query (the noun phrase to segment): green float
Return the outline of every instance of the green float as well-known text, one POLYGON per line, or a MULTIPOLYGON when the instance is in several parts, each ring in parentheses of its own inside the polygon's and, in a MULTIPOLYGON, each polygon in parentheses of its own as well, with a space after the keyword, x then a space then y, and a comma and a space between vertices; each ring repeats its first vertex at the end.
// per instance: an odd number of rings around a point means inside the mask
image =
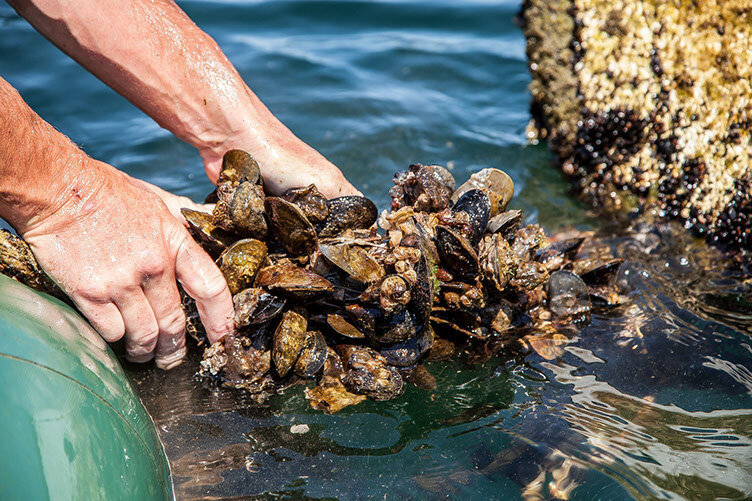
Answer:
POLYGON ((168 462, 152 421, 131 387, 115 355, 85 320, 65 304, 0 275, 0 425, 0 500, 51 499, 164 500, 173 498, 168 462))

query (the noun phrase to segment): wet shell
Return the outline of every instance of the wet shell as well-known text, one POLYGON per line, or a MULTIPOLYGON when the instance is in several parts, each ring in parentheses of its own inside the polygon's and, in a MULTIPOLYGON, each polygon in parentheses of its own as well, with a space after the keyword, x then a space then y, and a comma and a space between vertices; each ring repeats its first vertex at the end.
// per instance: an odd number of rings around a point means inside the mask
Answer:
POLYGON ((578 275, 568 271, 557 271, 551 274, 548 286, 548 306, 550 311, 557 317, 579 317, 589 314, 591 307, 587 285, 578 275))
POLYGON ((210 255, 215 258, 219 256, 223 250, 230 246, 237 239, 228 232, 214 225, 212 215, 207 213, 184 208, 180 210, 188 225, 189 231, 194 239, 210 255))
POLYGON ((421 331, 423 324, 418 322, 414 314, 408 309, 400 312, 394 315, 380 318, 376 325, 375 331, 366 333, 370 339, 381 344, 391 344, 401 342, 415 336, 421 331))
POLYGON ((273 265, 259 270, 256 277, 255 286, 264 288, 276 293, 302 300, 310 299, 330 293, 335 289, 331 282, 311 271, 297 266, 288 259, 283 259, 273 265))
POLYGON ((442 210, 448 207, 456 185, 454 178, 450 172, 444 167, 437 165, 430 165, 426 166, 418 164, 410 165, 410 170, 413 172, 425 195, 429 201, 428 207, 434 211, 442 210))
POLYGON ((239 240, 225 250, 218 259, 219 268, 226 280, 231 293, 236 294, 243 290, 252 286, 258 271, 266 260, 267 252, 266 245, 257 239, 247 239, 239 240))
POLYGON ((466 192, 475 189, 483 190, 488 196, 491 202, 490 215, 492 217, 504 211, 514 195, 514 185, 512 179, 504 172, 498 169, 492 168, 486 168, 471 175, 470 179, 458 188, 452 197, 452 201, 456 203, 466 192))
POLYGON ((260 183, 260 169, 258 164, 249 153, 241 150, 229 150, 224 154, 223 159, 222 166, 217 184, 222 184, 228 182, 236 185, 245 180, 255 184, 260 183))
POLYGON ((482 278, 488 284, 492 285, 497 292, 503 292, 510 280, 516 275, 519 262, 517 255, 515 255, 507 241, 503 238, 501 234, 491 234, 485 236, 481 242, 479 260, 482 278))
POLYGON ((291 256, 298 256, 310 254, 316 249, 317 243, 316 232, 313 226, 299 207, 281 198, 275 197, 266 197, 265 205, 273 235, 277 238, 291 256))
POLYGON ((440 262, 444 266, 455 276, 462 279, 473 279, 478 273, 478 256, 469 241, 449 228, 440 225, 435 227, 436 233, 437 248, 440 258, 440 262))
POLYGON ((232 201, 229 205, 229 217, 234 231, 241 235, 261 239, 265 237, 267 233, 267 226, 264 208, 264 195, 262 187, 253 183, 244 181, 238 186, 233 195, 232 201))
POLYGON ((282 319, 274 333, 273 337, 272 360, 279 376, 284 377, 294 366, 303 348, 306 337, 307 322, 306 317, 293 310, 288 310, 283 314, 282 319))
POLYGON ((343 336, 351 338, 360 339, 365 338, 365 335, 356 326, 349 322, 341 315, 333 313, 327 315, 326 320, 327 324, 337 333, 343 336))
POLYGON ((552 271, 559 268, 568 260, 574 259, 585 238, 579 237, 554 242, 549 245, 538 250, 534 256, 535 260, 544 264, 549 271, 552 271))
POLYGON ((459 198, 451 210, 454 212, 463 212, 467 213, 469 217, 469 221, 472 231, 470 241, 473 246, 477 245, 486 229, 489 219, 491 205, 488 197, 482 190, 469 190, 459 198))
POLYGON ((349 275, 349 277, 359 282, 366 283, 371 283, 381 280, 385 274, 384 268, 365 250, 361 247, 344 244, 335 244, 331 245, 323 244, 319 244, 319 249, 326 259, 349 275))
POLYGON ((331 237, 336 236, 346 229, 365 229, 371 227, 376 221, 378 217, 378 212, 377 208, 373 202, 365 197, 357 196, 346 196, 332 199, 328 201, 329 216, 324 223, 320 224, 317 228, 319 237, 331 237))
POLYGON ((418 335, 403 342, 384 347, 380 350, 380 354, 384 357, 389 364, 398 367, 406 367, 416 364, 420 357, 430 349, 434 339, 433 329, 429 326, 418 335))
POLYGON ((308 331, 303 342, 303 347, 297 360, 294 367, 294 371, 298 376, 310 378, 314 376, 321 371, 327 358, 328 347, 322 334, 317 331, 308 331))
POLYGON ((286 300, 276 296, 260 288, 248 288, 234 295, 233 299, 235 312, 235 322, 236 328, 242 328, 250 325, 254 325, 263 323, 274 318, 281 313, 286 304, 286 300))
POLYGON ((346 387, 356 393, 364 394, 375 400, 390 400, 402 394, 404 387, 404 383, 400 374, 394 367, 388 366, 384 357, 374 350, 366 347, 346 345, 338 345, 337 349, 341 355, 345 373, 342 380, 346 387))
POLYGON ((329 214, 329 210, 327 200, 325 196, 319 192, 315 185, 312 184, 304 188, 295 188, 289 189, 282 194, 283 199, 298 206, 303 212, 311 223, 316 224, 326 220, 329 214))
POLYGON ((592 285, 607 285, 612 282, 623 260, 619 259, 615 259, 607 262, 600 262, 584 261, 579 263, 575 270, 586 283, 592 285))
POLYGON ((518 267, 515 278, 510 281, 510 284, 525 291, 530 291, 542 284, 549 278, 548 270, 540 263, 529 261, 524 261, 518 267))
POLYGON ((518 229, 522 219, 522 211, 518 210, 509 210, 496 215, 491 218, 487 226, 487 231, 491 233, 501 233, 506 239, 507 235, 514 234, 518 229))

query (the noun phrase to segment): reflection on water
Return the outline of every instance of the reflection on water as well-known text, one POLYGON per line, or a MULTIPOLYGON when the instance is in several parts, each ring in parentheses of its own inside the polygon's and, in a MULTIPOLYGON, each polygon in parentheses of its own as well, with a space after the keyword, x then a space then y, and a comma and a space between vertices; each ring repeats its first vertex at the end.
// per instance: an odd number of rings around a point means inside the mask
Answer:
POLYGON ((553 350, 532 351, 515 342, 483 344, 462 360, 426 364, 438 381, 437 389, 428 392, 411 386, 402 398, 388 402, 367 401, 330 417, 310 410, 299 385, 260 408, 231 392, 213 389, 189 377, 196 368, 195 358, 173 374, 141 369, 133 374, 138 388, 159 426, 171 460, 178 496, 187 499, 205 496, 276 495, 358 499, 367 497, 458 498, 472 497, 546 499, 556 495, 562 499, 743 499, 752 493, 752 325, 744 320, 746 302, 734 301, 735 310, 707 309, 693 297, 749 298, 750 287, 725 269, 719 255, 671 225, 636 225, 629 231, 605 232, 600 241, 626 260, 617 278, 630 299, 623 307, 593 315, 591 324, 568 337, 553 350))

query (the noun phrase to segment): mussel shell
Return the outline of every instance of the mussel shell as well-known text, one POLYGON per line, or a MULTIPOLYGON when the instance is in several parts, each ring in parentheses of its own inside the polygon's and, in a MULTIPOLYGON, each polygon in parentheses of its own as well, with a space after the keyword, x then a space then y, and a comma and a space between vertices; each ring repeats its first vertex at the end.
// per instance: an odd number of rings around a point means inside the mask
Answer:
POLYGON ((226 249, 219 257, 217 261, 220 269, 226 280, 230 291, 233 295, 253 285, 257 273, 266 260, 267 254, 267 249, 264 243, 255 239, 250 238, 248 239, 239 240, 226 249))
POLYGON ((286 304, 286 300, 259 288, 248 288, 234 295, 233 300, 235 311, 235 322, 236 328, 242 328, 251 325, 261 324, 274 318, 281 313, 286 304))
POLYGON ((385 273, 383 266, 370 255, 366 250, 361 247, 344 244, 319 244, 319 249, 324 257, 346 273, 351 278, 359 282, 366 283, 371 283, 380 280, 384 277, 385 273))
POLYGON ((478 275, 479 267, 477 254, 473 248, 469 241, 446 226, 439 225, 435 227, 436 235, 437 247, 440 258, 441 265, 450 270, 454 276, 463 279, 473 279, 478 275))
POLYGON ((611 283, 623 261, 622 259, 616 259, 600 264, 590 268, 585 271, 581 271, 580 276, 585 283, 593 285, 607 285, 611 283))
POLYGON ((534 259, 539 262, 544 263, 552 259, 559 257, 563 257, 567 259, 571 259, 575 256, 585 239, 582 237, 568 239, 554 242, 547 246, 538 250, 534 255, 534 259))
POLYGON ((263 189, 259 185, 244 181, 238 185, 235 191, 231 202, 229 205, 229 216, 234 231, 240 235, 263 239, 267 233, 267 223, 265 218, 264 205, 265 207, 263 189))
POLYGON ((316 230, 299 207, 279 197, 267 197, 265 203, 270 225, 274 235, 282 244, 290 255, 295 256, 307 255, 314 251, 317 245, 316 230))
POLYGON ((417 336, 400 343, 393 344, 380 349, 380 353, 390 365, 398 367, 407 367, 415 364, 423 354, 427 352, 433 343, 434 337, 433 329, 429 326, 417 336))
POLYGON ((309 378, 314 376, 321 371, 327 358, 328 348, 324 337, 319 331, 308 331, 304 340, 302 349, 294 367, 294 372, 299 376, 309 378))
POLYGON ((504 172, 498 169, 492 168, 486 168, 471 175, 470 179, 457 189, 452 197, 452 201, 456 203, 468 190, 479 189, 485 192, 489 197, 491 204, 490 213, 491 217, 504 211, 514 195, 514 185, 512 179, 504 172))
POLYGON ((326 321, 330 328, 340 335, 351 338, 360 339, 365 338, 365 334, 362 332, 354 325, 345 319, 341 314, 331 313, 326 316, 326 321))
POLYGON ((273 337, 272 358, 275 367, 279 376, 284 377, 294 366, 303 348, 306 337, 307 323, 306 317, 293 310, 288 310, 283 314, 282 319, 274 333, 273 337))
POLYGON ((396 368, 388 366, 384 357, 374 350, 368 347, 348 345, 337 345, 337 349, 341 355, 345 373, 341 379, 347 388, 357 393, 364 394, 375 400, 389 400, 397 397, 402 394, 404 387, 403 379, 396 368))
POLYGON ((360 196, 345 196, 328 200, 329 217, 317 227, 319 237, 331 237, 336 236, 346 229, 363 229, 371 227, 376 221, 378 217, 378 210, 375 204, 367 198, 360 196))
POLYGON ((416 324, 420 326, 425 327, 430 316, 431 309, 433 305, 435 292, 435 268, 429 264, 429 259, 426 252, 421 252, 421 256, 414 268, 417 275, 417 280, 411 289, 411 300, 407 307, 414 315, 416 324))
POLYGON ((522 220, 522 211, 518 210, 509 210, 493 216, 489 221, 487 227, 487 231, 491 233, 499 233, 505 236, 508 234, 512 234, 517 231, 522 220))
POLYGON ((366 307, 360 304, 355 303, 346 306, 344 313, 348 320, 356 326, 359 331, 363 333, 368 337, 373 336, 382 316, 380 309, 366 307))
POLYGON ((407 309, 393 315, 379 318, 376 324, 375 332, 366 332, 366 334, 371 340, 381 344, 391 344, 401 342, 416 336, 423 329, 423 323, 418 321, 413 312, 407 309))
POLYGON ((482 190, 469 190, 460 197, 452 208, 452 212, 464 212, 468 214, 472 231, 470 241, 473 246, 477 245, 486 229, 489 219, 491 205, 488 197, 482 190))
POLYGON ((229 182, 234 184, 238 184, 244 180, 256 184, 260 183, 261 178, 259 165, 251 155, 244 151, 235 149, 228 151, 224 154, 218 184, 229 182))
POLYGON ((189 231, 196 242, 210 255, 215 258, 237 239, 228 232, 215 226, 212 221, 212 215, 208 213, 182 208, 181 212, 188 224, 189 231))
POLYGON ((503 292, 510 280, 514 277, 517 272, 519 257, 514 253, 506 240, 499 234, 489 234, 484 237, 481 243, 479 257, 479 261, 480 269, 484 282, 491 285, 498 292, 503 292))
POLYGON ((548 284, 548 306, 550 311, 557 317, 579 317, 583 315, 587 315, 590 311, 591 307, 588 288, 584 281, 577 275, 569 271, 557 271, 551 274, 548 284))
POLYGON ((312 271, 297 266, 288 260, 282 260, 275 264, 258 270, 255 282, 255 287, 262 287, 273 292, 301 300, 308 300, 331 293, 334 289, 332 283, 312 271))
POLYGON ((326 220, 329 214, 329 210, 327 200, 325 196, 319 192, 315 185, 312 184, 306 187, 288 189, 280 196, 287 201, 296 205, 301 209, 311 223, 315 224, 326 220))

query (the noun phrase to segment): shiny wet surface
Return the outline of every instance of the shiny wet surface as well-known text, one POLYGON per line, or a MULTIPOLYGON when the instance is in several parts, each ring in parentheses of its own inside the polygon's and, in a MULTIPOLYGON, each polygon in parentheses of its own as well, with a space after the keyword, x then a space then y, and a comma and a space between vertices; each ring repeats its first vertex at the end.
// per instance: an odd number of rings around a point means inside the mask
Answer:
MULTIPOLYGON (((259 407, 237 392, 213 389, 194 379, 199 352, 176 370, 165 373, 150 367, 128 367, 135 385, 158 426, 172 465, 176 492, 180 499, 249 496, 335 498, 547 498, 553 490, 568 491, 571 499, 688 498, 743 498, 752 492, 752 306, 749 289, 727 274, 714 252, 667 226, 626 232, 617 228, 604 231, 617 256, 626 260, 619 277, 630 301, 621 308, 593 315, 592 322, 544 356, 515 344, 479 349, 474 357, 426 364, 439 383, 435 392, 409 387, 402 398, 389 402, 365 402, 330 417, 310 409, 299 385, 259 407)), ((342 168, 355 185, 384 209, 393 172, 415 162, 448 164, 460 182, 484 166, 506 169, 517 185, 513 206, 552 232, 573 225, 580 229, 602 228, 605 223, 589 216, 581 205, 567 196, 567 185, 553 167, 545 146, 525 146, 524 127, 529 119, 524 40, 513 19, 518 3, 489 1, 371 2, 210 2, 204 0, 181 3, 195 21, 214 36, 258 94, 285 123, 342 168)), ((70 61, 3 5, 0 9, 0 22, 7 35, 0 40, 0 71, 35 110, 96 157, 179 194, 201 199, 209 190, 198 155, 70 61)))

